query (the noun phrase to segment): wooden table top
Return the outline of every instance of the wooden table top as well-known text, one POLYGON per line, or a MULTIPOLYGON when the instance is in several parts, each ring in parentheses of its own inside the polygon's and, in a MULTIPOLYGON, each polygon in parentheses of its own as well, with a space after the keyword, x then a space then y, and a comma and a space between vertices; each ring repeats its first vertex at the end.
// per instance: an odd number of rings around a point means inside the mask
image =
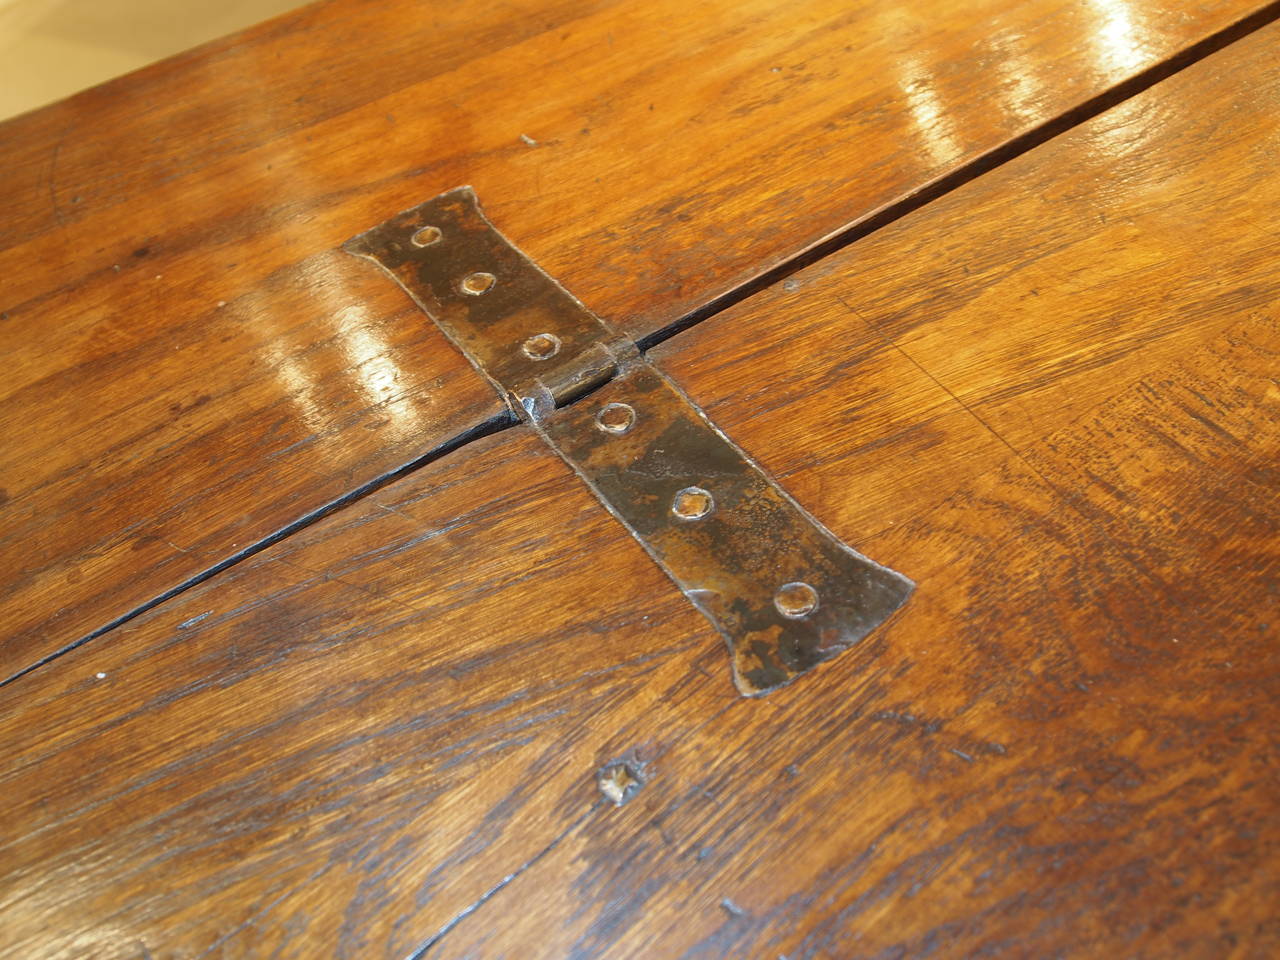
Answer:
POLYGON ((313 6, 0 126, 0 272, 5 278, 0 339, 12 371, 0 395, 0 485, 7 511, 0 561, 0 680, 55 655, 289 530, 294 523, 442 449, 503 411, 490 391, 396 290, 336 248, 346 239, 401 209, 462 183, 473 183, 493 217, 583 300, 638 337, 678 323, 832 237, 862 230, 1172 70, 1271 15, 1258 0, 1183 5, 1154 0, 1107 4, 935 0, 907 12, 890 0, 676 4, 670 2, 474 4, 334 1, 313 6))
POLYGON ((674 11, 657 3, 466 8, 324 3, 0 128, 17 170, 5 263, 15 291, 4 330, 19 376, 3 398, 6 670, 22 675, 0 687, 7 836, 0 844, 0 945, 17 957, 439 957, 1268 956, 1277 952, 1280 508, 1279 204, 1280 30, 1273 7, 1037 3, 898 13, 886 2, 674 11), (762 700, 735 694, 721 639, 569 469, 499 402, 389 280, 335 246, 402 207, 469 180, 496 224, 590 306, 640 339, 697 319, 648 353, 837 536, 918 582, 908 606, 856 648, 762 700), (645 783, 622 807, 600 795, 596 771, 624 757, 645 783), (69 180, 47 174, 51 146, 82 121, 98 132, 56 152, 69 180), (74 648, 58 652, 168 590, 175 594, 74 648), (207 84, 187 101, 158 97, 168 83, 207 84))

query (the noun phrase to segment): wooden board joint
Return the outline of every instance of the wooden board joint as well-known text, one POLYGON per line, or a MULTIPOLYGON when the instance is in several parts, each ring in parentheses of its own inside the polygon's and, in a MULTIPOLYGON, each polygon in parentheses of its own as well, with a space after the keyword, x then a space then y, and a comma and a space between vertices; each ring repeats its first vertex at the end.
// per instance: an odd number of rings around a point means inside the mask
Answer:
POLYGON ((766 694, 858 642, 904 603, 914 586, 909 580, 850 549, 809 514, 709 420, 703 411, 628 340, 591 312, 505 238, 485 218, 473 191, 463 186, 406 211, 348 242, 344 249, 372 260, 388 272, 639 542, 721 634, 730 651, 735 686, 745 697, 766 694))

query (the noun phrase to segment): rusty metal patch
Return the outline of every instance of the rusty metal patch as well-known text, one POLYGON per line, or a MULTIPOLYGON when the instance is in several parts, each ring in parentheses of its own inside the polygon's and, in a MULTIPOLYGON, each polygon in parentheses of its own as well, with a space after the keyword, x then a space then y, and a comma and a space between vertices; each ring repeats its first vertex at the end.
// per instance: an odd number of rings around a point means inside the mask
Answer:
POLYGON ((735 685, 744 696, 766 693, 857 642, 904 602, 912 588, 909 580, 848 549, 809 515, 709 421, 671 381, 648 363, 633 365, 582 402, 556 410, 536 426, 722 634, 731 652, 735 685), (634 412, 630 427, 620 435, 600 423, 614 403, 634 412))
POLYGON ((808 514, 720 431, 678 387, 511 244, 484 217, 470 188, 459 188, 405 212, 347 243, 346 250, 373 260, 388 271, 538 433, 569 464, 716 628, 730 649, 735 687, 746 697, 768 693, 859 641, 905 602, 914 586, 908 579, 851 550, 808 514))
POLYGON ((626 353, 629 344, 508 241, 484 216, 472 189, 461 186, 400 214, 345 243, 345 251, 372 260, 389 273, 469 360, 519 412, 519 405, 566 403, 613 374, 611 347, 626 353))

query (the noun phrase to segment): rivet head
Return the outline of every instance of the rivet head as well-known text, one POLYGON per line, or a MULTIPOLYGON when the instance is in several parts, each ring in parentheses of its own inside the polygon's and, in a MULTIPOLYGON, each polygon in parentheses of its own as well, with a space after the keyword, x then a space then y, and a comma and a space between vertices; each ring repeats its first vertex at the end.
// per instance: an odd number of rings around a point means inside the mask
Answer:
POLYGON ((555 335, 548 333, 541 333, 528 338, 522 345, 522 352, 529 358, 535 360, 546 360, 556 355, 560 351, 561 341, 555 335))
POLYGON ((698 520, 711 513, 714 507, 714 499, 708 491, 700 487, 691 486, 678 491, 673 500, 671 510, 677 518, 688 521, 698 520))
POLYGON ((774 604, 779 613, 791 619, 799 619, 807 616, 817 609, 819 599, 816 590, 808 584, 801 581, 793 581, 785 584, 778 588, 774 597, 774 604))
POLYGON ((423 226, 412 235, 410 239, 413 244, 418 247, 426 247, 437 243, 442 237, 442 233, 439 228, 432 226, 423 226))
POLYGON ((635 423, 636 417, 635 410, 627 404, 614 402, 604 405, 596 415, 596 423, 599 429, 611 434, 620 435, 627 433, 635 423))
POLYGON ((479 296, 490 290, 496 283, 496 278, 493 274, 481 271, 477 271, 466 276, 459 282, 459 288, 462 293, 473 296, 479 296))

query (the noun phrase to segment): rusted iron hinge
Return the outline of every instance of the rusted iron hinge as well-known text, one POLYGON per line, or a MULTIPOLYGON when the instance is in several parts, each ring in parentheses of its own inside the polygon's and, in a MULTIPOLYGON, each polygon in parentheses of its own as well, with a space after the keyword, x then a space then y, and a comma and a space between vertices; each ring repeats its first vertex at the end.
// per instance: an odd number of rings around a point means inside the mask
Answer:
POLYGON ((683 391, 643 357, 633 343, 599 319, 503 237, 484 216, 470 187, 444 193, 348 241, 345 250, 374 261, 397 281, 509 403, 575 471, 721 633, 730 650, 735 687, 745 696, 764 695, 856 643, 904 603, 914 585, 906 578, 851 550, 806 512, 709 421, 683 391))

